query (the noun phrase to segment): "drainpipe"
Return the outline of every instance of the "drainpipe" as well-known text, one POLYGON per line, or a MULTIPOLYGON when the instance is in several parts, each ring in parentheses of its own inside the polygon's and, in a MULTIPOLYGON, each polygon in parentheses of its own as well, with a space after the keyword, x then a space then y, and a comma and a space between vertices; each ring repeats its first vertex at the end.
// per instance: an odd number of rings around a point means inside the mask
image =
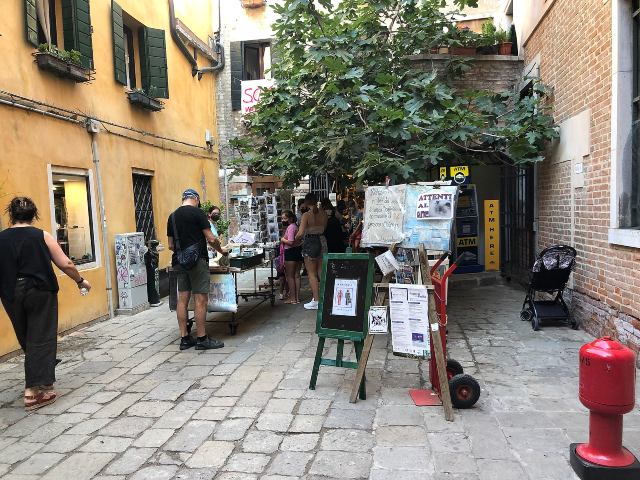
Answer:
POLYGON ((223 44, 220 41, 220 37, 218 33, 215 40, 214 50, 217 55, 219 59, 216 65, 209 67, 205 67, 198 69, 197 73, 199 81, 204 73, 213 73, 221 71, 225 65, 225 53, 223 44))
POLYGON ((87 130, 91 136, 91 145, 93 158, 96 174, 96 179, 98 194, 98 198, 100 205, 100 214, 102 222, 102 231, 103 251, 105 268, 107 297, 109 312, 109 318, 114 318, 113 291, 112 287, 111 264, 107 223, 104 194, 102 180, 100 165, 100 159, 97 141, 97 137, 99 129, 99 124, 96 120, 88 119, 86 125, 87 130))
POLYGON ((180 50, 190 63, 192 67, 192 76, 198 75, 198 67, 197 62, 195 58, 186 46, 182 41, 177 31, 175 11, 174 4, 174 0, 168 0, 169 6, 169 11, 170 29, 171 35, 174 41, 177 45, 180 50))

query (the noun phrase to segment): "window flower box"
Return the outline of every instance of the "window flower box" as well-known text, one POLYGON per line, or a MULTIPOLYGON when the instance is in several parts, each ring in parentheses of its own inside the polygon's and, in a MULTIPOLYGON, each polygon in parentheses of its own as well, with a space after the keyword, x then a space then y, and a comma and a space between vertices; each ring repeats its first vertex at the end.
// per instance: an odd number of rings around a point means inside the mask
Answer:
POLYGON ((35 54, 37 64, 39 68, 53 73, 63 78, 67 78, 79 83, 87 82, 91 80, 91 70, 70 61, 62 59, 50 52, 39 52, 35 54))
POLYGON ((140 90, 135 90, 127 93, 128 98, 131 104, 136 105, 142 108, 152 111, 158 111, 163 110, 164 106, 162 102, 140 90))
POLYGON ((252 9, 256 8, 260 8, 266 5, 266 0, 241 0, 242 7, 252 9))

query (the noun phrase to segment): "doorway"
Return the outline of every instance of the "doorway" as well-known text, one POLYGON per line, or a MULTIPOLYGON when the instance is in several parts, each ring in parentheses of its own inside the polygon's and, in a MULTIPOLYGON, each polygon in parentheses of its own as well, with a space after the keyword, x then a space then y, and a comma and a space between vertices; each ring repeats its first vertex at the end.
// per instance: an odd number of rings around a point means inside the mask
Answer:
POLYGON ((535 248, 536 242, 534 224, 535 216, 535 192, 534 171, 533 167, 502 166, 501 171, 501 228, 502 232, 501 253, 502 274, 508 279, 513 279, 521 283, 528 284, 528 274, 535 258, 535 248))

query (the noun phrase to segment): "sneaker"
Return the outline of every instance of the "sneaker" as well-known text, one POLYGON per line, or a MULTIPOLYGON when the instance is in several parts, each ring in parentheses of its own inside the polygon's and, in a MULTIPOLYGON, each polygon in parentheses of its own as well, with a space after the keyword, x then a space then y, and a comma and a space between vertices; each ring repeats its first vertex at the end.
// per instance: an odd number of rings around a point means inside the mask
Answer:
POLYGON ((304 308, 310 310, 317 310, 318 308, 318 301, 315 301, 313 300, 309 302, 305 304, 304 303, 304 308))
POLYGON ((185 350, 190 348, 196 345, 196 343, 197 343, 195 339, 189 336, 185 338, 181 338, 180 345, 180 350, 185 350))
POLYGON ((198 340, 195 347, 196 350, 218 349, 224 347, 224 343, 220 341, 207 337, 203 341, 198 340))

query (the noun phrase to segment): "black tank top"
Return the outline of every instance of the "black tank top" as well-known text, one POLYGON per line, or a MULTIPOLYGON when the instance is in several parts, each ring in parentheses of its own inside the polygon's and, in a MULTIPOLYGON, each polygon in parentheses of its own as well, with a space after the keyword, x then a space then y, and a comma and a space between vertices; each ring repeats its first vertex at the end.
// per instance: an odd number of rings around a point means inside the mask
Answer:
POLYGON ((35 288, 45 291, 57 292, 59 288, 56 276, 52 266, 50 253, 44 239, 44 232, 34 227, 19 227, 15 228, 8 228, 0 233, 0 298, 7 302, 13 302, 17 278, 26 278, 31 280, 35 288))

